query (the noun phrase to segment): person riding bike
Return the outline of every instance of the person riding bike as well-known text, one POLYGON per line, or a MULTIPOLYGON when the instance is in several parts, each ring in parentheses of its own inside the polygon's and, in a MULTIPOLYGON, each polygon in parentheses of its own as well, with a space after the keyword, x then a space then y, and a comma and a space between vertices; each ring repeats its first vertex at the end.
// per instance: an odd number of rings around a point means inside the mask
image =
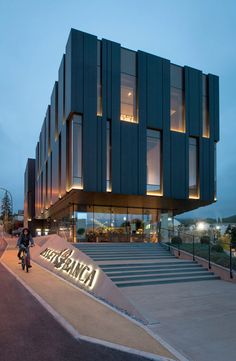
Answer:
MULTIPOLYGON (((30 263, 30 256, 29 245, 34 246, 34 242, 30 232, 28 228, 24 228, 17 242, 17 246, 19 247, 19 250, 17 255, 20 260, 21 260, 21 254, 24 249, 29 260, 29 263, 30 263)), ((30 264, 29 264, 29 267, 33 267, 30 264)))

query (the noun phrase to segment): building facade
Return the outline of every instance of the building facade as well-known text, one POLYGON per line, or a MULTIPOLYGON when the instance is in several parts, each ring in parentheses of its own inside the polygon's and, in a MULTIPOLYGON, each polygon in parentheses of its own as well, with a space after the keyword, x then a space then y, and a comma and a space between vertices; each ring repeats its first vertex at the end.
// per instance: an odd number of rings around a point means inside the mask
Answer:
POLYGON ((72 29, 66 47, 59 69, 58 78, 54 85, 49 106, 48 106, 36 149, 35 172, 35 219, 44 224, 43 228, 50 232, 58 232, 66 235, 68 239, 75 241, 115 241, 156 240, 158 228, 161 219, 164 227, 168 217, 210 204, 216 200, 216 145, 219 140, 219 81, 218 77, 187 66, 182 67, 173 64, 168 60, 140 51, 131 51, 114 42, 103 39, 99 41, 96 36, 72 29))

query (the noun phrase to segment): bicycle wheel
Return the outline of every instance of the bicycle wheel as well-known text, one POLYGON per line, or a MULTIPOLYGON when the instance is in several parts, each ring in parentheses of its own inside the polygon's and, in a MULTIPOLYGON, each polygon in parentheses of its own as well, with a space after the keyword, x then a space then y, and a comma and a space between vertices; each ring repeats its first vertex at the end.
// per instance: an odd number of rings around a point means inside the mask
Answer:
POLYGON ((30 271, 29 270, 29 261, 27 256, 26 255, 25 260, 26 272, 30 271))
POLYGON ((21 264, 22 268, 23 271, 25 268, 25 259, 24 258, 26 257, 22 256, 21 264))

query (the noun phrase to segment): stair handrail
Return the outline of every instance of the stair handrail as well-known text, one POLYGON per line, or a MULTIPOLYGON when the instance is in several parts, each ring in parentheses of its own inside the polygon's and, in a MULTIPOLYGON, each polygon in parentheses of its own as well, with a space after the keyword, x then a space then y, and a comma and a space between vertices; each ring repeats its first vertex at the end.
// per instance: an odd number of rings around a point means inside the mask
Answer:
MULTIPOLYGON (((167 243, 162 241, 161 237, 160 236, 162 230, 164 231, 168 231, 168 238, 171 238, 170 235, 175 235, 175 230, 169 228, 161 227, 159 229, 159 242, 162 246, 167 247, 170 252, 172 248, 173 249, 178 250, 178 257, 180 257, 181 253, 181 251, 191 254, 191 253, 187 251, 181 250, 180 244, 173 245, 169 242, 167 243)), ((230 256, 229 263, 229 267, 224 267, 229 269, 230 277, 232 280, 234 276, 233 267, 233 252, 236 253, 236 244, 235 244, 231 242, 221 241, 221 244, 227 245, 229 248, 229 258, 230 256)), ((195 260, 195 235, 186 232, 178 231, 178 234, 182 233, 182 234, 192 238, 192 258, 194 262, 195 260)), ((210 240, 208 246, 208 268, 211 269, 212 258, 211 257, 211 248, 212 244, 210 240)))

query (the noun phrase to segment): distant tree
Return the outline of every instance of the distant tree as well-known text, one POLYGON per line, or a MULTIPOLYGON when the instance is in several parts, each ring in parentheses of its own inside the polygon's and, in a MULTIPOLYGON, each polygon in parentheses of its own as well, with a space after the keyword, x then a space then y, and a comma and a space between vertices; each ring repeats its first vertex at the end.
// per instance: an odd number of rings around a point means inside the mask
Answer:
POLYGON ((225 231, 225 234, 228 235, 230 235, 232 230, 230 223, 225 231))
POLYGON ((236 227, 233 227, 231 230, 231 242, 235 248, 236 244, 236 227))
POLYGON ((2 200, 1 209, 1 219, 4 221, 9 221, 12 216, 12 209, 11 200, 8 194, 8 192, 5 192, 4 196, 2 200))

